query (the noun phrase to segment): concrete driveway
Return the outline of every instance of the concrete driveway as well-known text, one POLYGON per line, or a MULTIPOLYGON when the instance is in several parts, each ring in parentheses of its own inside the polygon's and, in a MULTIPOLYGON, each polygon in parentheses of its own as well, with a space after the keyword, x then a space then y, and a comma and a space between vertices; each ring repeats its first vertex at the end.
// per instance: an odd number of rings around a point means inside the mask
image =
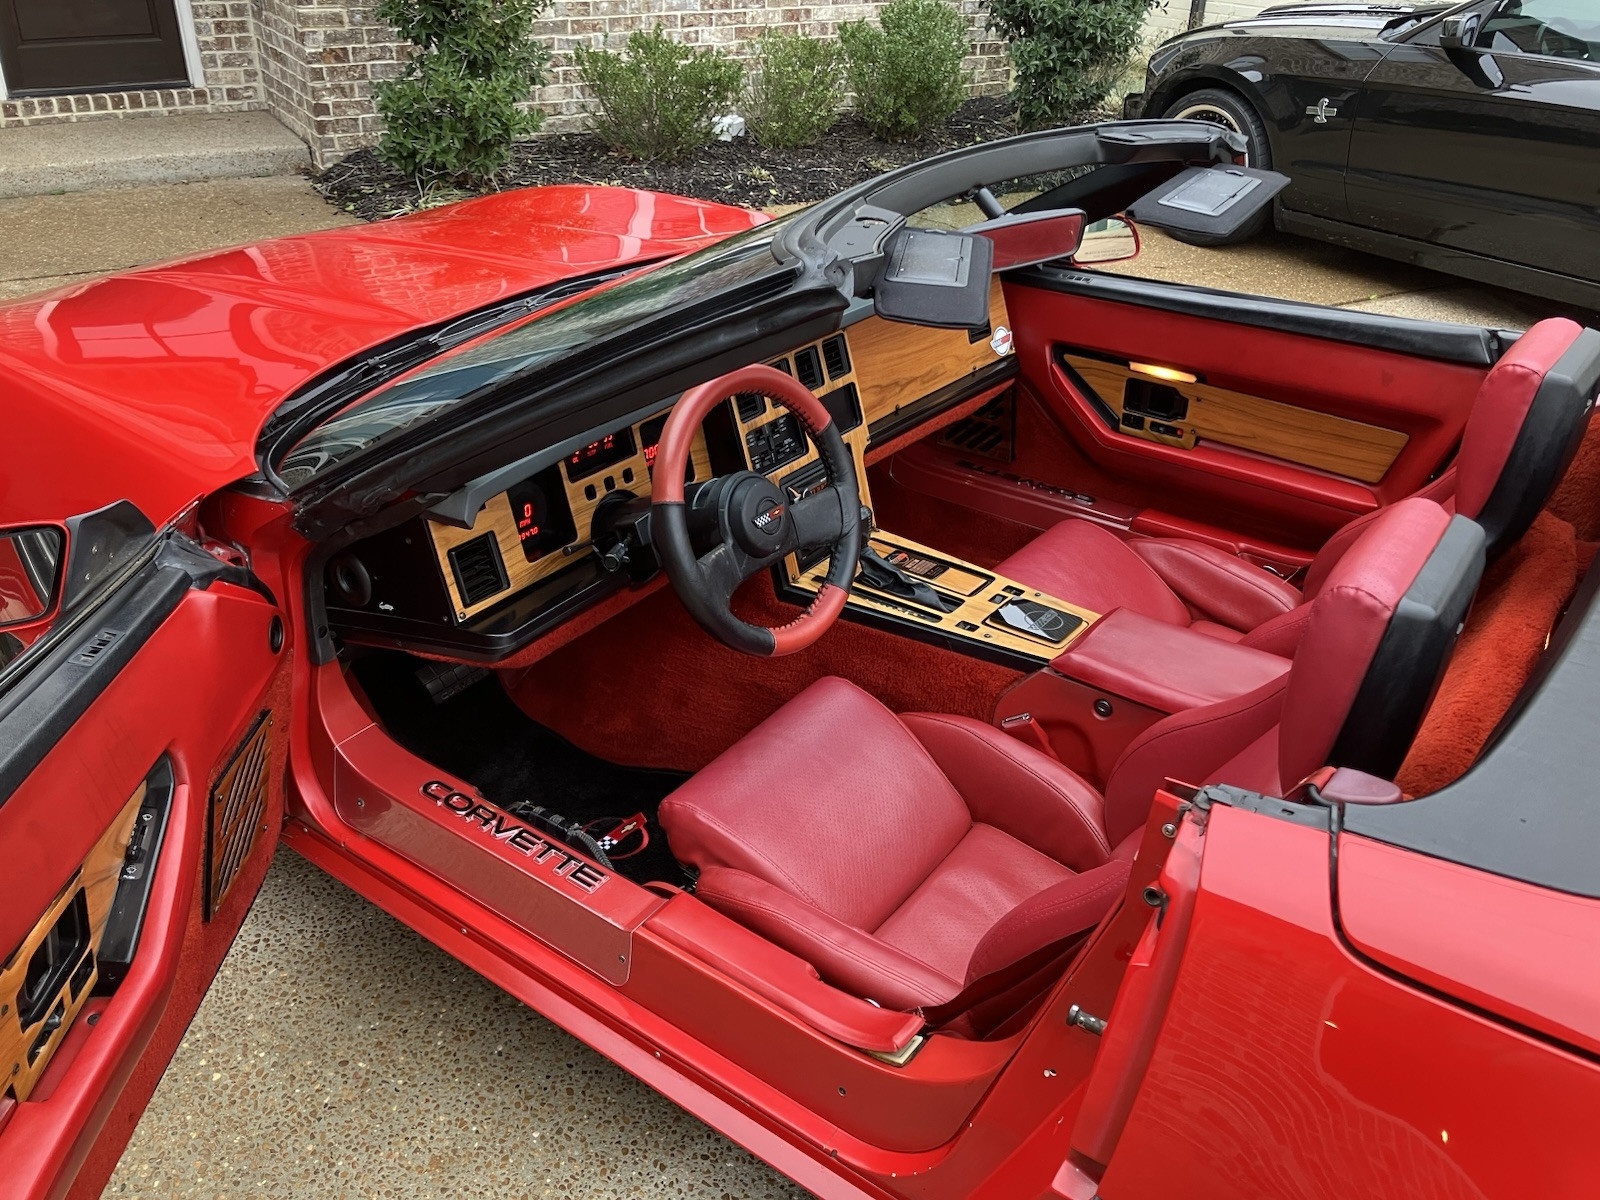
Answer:
MULTIPOLYGON (((772 1171, 288 851, 278 854, 260 898, 141 1121, 105 1194, 114 1197, 525 1197, 690 1197, 723 1200, 804 1195, 772 1171)), ((275 178, 0 201, 0 296, 18 296, 158 258, 346 221, 298 178, 275 178)), ((1119 269, 1132 273, 1391 313, 1506 326, 1525 325, 1552 310, 1536 301, 1300 240, 1270 236, 1244 247, 1201 252, 1151 232, 1140 259, 1119 269)))
POLYGON ((1135 259, 1105 268, 1121 273, 1398 316, 1519 329, 1564 309, 1556 305, 1370 255, 1271 231, 1240 246, 1207 249, 1188 246, 1156 230, 1141 229, 1141 251, 1135 259))

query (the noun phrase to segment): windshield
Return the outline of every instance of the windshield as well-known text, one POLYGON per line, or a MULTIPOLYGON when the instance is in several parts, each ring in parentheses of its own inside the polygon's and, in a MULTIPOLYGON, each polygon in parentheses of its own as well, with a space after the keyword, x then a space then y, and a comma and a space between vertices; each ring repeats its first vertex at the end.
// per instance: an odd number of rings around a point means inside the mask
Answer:
POLYGON ((384 439, 454 409, 462 411, 500 385, 525 376, 593 344, 782 270, 769 250, 774 235, 798 214, 791 214, 579 298, 553 312, 533 318, 438 358, 346 407, 295 444, 276 465, 279 476, 290 489, 302 487, 331 468, 384 439))

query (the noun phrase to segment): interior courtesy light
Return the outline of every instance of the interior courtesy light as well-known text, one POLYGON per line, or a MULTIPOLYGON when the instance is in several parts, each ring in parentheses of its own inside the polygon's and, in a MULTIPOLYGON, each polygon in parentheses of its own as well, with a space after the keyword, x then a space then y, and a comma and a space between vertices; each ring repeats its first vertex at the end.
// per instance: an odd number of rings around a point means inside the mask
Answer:
POLYGON ((1168 382, 1189 383, 1198 383, 1198 376, 1193 373, 1170 367, 1137 362, 1129 362, 1130 371, 1168 382))

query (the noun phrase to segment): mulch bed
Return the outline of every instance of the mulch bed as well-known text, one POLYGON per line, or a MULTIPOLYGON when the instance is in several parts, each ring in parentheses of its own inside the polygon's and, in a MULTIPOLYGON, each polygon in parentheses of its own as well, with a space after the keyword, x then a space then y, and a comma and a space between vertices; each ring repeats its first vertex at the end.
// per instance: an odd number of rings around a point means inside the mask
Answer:
MULTIPOLYGON (((758 208, 817 201, 882 172, 951 149, 1008 136, 1018 131, 1008 97, 981 97, 966 101, 948 122, 911 142, 892 143, 879 140, 852 114, 846 116, 815 146, 786 150, 768 150, 746 135, 729 142, 712 142, 681 162, 640 163, 615 153, 589 133, 555 135, 519 145, 503 187, 580 182, 638 187, 758 208)), ((314 178, 317 189, 334 204, 366 220, 376 219, 459 198, 468 193, 448 188, 426 187, 379 162, 371 150, 361 150, 341 160, 314 178)))

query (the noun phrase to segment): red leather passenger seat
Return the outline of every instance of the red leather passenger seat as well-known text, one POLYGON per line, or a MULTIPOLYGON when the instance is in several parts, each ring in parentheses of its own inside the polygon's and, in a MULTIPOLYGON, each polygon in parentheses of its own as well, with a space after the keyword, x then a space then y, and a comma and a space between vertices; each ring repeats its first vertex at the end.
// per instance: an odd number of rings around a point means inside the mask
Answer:
POLYGON ((1171 715, 1136 738, 1112 770, 1104 796, 1054 759, 979 721, 945 714, 895 714, 849 682, 827 677, 800 694, 666 798, 659 814, 676 857, 699 871, 696 892, 710 904, 813 964, 824 980, 888 1007, 909 1010, 945 1006, 982 982, 1090 930, 1116 902, 1126 883, 1133 844, 1156 791, 1168 777, 1195 783, 1230 782, 1276 795, 1326 764, 1393 772, 1426 707, 1483 564, 1482 530, 1429 501, 1412 498, 1388 509, 1340 562, 1311 610, 1302 653, 1288 673, 1241 697, 1171 715), (1432 615, 1414 628, 1398 625, 1403 598, 1408 612, 1432 615))
MULTIPOLYGON (((1126 607, 1149 617, 1287 656, 1292 655, 1304 614, 1299 607, 1317 595, 1334 565, 1382 509, 1351 521, 1332 536, 1311 563, 1299 588, 1228 552, 1203 542, 1176 538, 1123 538, 1094 523, 1071 518, 1052 527, 996 567, 1005 576, 1100 613, 1126 607)), ((1520 539, 1559 481, 1583 434, 1595 396, 1592 376, 1600 356, 1600 335, 1565 319, 1549 319, 1530 327, 1485 377, 1465 427, 1455 463, 1416 494, 1476 520, 1485 530, 1491 555, 1520 539), (1559 368, 1558 383, 1576 386, 1543 386, 1559 368)))

